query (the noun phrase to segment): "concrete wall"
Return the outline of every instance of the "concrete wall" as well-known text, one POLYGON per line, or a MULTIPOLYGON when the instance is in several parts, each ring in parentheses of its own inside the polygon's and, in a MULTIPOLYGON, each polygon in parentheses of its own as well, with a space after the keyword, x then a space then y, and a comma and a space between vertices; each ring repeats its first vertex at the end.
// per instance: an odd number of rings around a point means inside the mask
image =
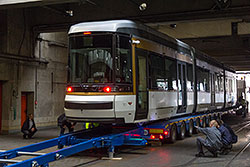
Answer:
POLYGON ((21 123, 21 98, 22 94, 26 94, 28 99, 27 104, 27 112, 34 114, 36 124, 38 128, 52 126, 56 126, 56 122, 57 118, 63 111, 65 90, 65 86, 67 77, 67 71, 66 67, 68 58, 67 53, 67 32, 40 34, 39 40, 35 36, 29 23, 29 16, 25 10, 21 9, 13 9, 0 13, 0 21, 1 25, 0 32, 0 80, 3 86, 3 90, 2 94, 3 98, 2 107, 2 133, 6 133, 20 131, 21 123), (49 64, 33 61, 35 60, 47 60, 49 64), (7 59, 4 55, 10 55, 7 59))
POLYGON ((64 103, 65 89, 67 78, 67 67, 68 57, 66 44, 67 44, 67 33, 47 33, 45 34, 40 34, 41 42, 38 42, 36 50, 36 57, 44 58, 49 61, 49 63, 46 68, 41 68, 37 70, 37 96, 36 117, 37 121, 41 126, 54 125, 56 124, 56 120, 59 115, 65 111, 63 111, 64 103), (40 56, 39 53, 39 43, 40 43, 40 48, 40 56))

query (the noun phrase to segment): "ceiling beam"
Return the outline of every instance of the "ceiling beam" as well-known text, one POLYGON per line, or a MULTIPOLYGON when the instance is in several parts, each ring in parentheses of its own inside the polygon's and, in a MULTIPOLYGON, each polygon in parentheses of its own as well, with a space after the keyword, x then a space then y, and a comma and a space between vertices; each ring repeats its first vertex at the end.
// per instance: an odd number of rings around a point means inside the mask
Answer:
POLYGON ((229 62, 225 61, 221 63, 226 64, 230 66, 244 66, 244 65, 248 66, 250 68, 249 66, 250 62, 250 61, 244 61, 240 60, 242 61, 233 62, 229 62))
POLYGON ((17 8, 22 8, 26 7, 25 8, 29 7, 42 6, 58 4, 71 3, 79 2, 82 0, 0 0, 0 9, 4 9, 17 8))
POLYGON ((239 61, 244 60, 245 61, 250 60, 250 55, 245 56, 247 55, 235 55, 233 56, 228 56, 218 57, 210 56, 213 57, 218 60, 223 61, 234 61, 232 62, 236 61, 239 61))
POLYGON ((131 19, 136 19, 143 20, 145 24, 146 23, 157 23, 166 22, 193 21, 201 20, 218 19, 233 18, 246 17, 250 15, 250 6, 242 6, 238 7, 233 7, 222 10, 216 10, 212 9, 197 11, 190 11, 175 13, 163 13, 146 15, 136 16, 130 16, 131 19))

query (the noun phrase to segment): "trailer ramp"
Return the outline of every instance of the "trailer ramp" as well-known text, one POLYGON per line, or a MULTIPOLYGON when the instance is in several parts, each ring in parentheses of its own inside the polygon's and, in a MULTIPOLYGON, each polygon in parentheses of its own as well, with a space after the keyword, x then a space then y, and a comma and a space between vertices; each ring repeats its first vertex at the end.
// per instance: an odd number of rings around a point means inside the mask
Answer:
POLYGON ((96 132, 101 132, 108 133, 103 130, 98 128, 92 131, 78 131, 71 134, 67 134, 53 139, 41 142, 18 148, 6 151, 0 152, 0 167, 45 167, 49 167, 49 163, 66 157, 84 151, 88 149, 100 148, 104 147, 108 148, 109 154, 108 159, 114 159, 114 150, 115 146, 130 145, 141 146, 146 145, 147 141, 140 136, 143 136, 143 128, 133 129, 128 131, 118 132, 114 132, 110 134, 106 134, 98 137, 96 137, 98 133, 96 132), (53 147, 58 145, 58 148, 62 148, 49 153, 40 153, 40 151, 49 148, 53 147), (32 156, 33 158, 25 160, 16 160, 16 157, 23 156, 21 155, 32 156), (69 146, 64 148, 63 146, 69 146), (12 159, 15 158, 15 160, 12 159))

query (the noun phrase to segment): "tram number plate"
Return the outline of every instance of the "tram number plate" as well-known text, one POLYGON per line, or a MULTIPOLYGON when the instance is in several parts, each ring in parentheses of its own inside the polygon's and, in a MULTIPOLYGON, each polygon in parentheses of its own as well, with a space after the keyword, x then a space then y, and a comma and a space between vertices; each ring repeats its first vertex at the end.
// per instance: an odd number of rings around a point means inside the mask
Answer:
POLYGON ((159 133, 163 134, 163 129, 150 129, 149 132, 152 133, 159 133))

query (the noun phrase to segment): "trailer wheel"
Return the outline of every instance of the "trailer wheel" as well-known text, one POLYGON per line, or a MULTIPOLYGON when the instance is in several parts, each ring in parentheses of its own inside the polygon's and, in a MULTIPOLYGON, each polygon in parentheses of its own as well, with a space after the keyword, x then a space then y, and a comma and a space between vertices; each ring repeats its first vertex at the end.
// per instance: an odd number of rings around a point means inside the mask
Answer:
POLYGON ((180 134, 179 132, 178 137, 181 141, 182 140, 185 138, 186 131, 185 122, 183 121, 180 126, 180 134))
POLYGON ((200 122, 200 118, 197 118, 195 122, 196 124, 196 126, 200 127, 201 126, 200 122))
POLYGON ((221 118, 221 114, 218 114, 217 116, 217 120, 219 120, 220 122, 221 118))
MULTIPOLYGON (((197 118, 195 121, 196 126, 200 127, 200 118, 197 118)), ((195 135, 196 133, 197 135, 198 131, 195 127, 194 132, 195 135)))
POLYGON ((192 136, 192 135, 194 132, 194 126, 192 118, 190 121, 189 119, 189 124, 188 129, 186 134, 188 135, 186 136, 190 136, 188 137, 192 136))
POLYGON ((205 128, 206 126, 206 119, 207 119, 205 115, 202 119, 202 127, 205 128))
POLYGON ((206 126, 209 127, 209 124, 212 119, 211 120, 211 116, 210 114, 207 118, 207 122, 206 126))
POLYGON ((170 136, 169 141, 170 143, 174 143, 176 141, 177 137, 177 129, 175 124, 173 124, 170 130, 170 136))
POLYGON ((213 116, 213 120, 216 120, 217 118, 217 114, 214 114, 213 116))

